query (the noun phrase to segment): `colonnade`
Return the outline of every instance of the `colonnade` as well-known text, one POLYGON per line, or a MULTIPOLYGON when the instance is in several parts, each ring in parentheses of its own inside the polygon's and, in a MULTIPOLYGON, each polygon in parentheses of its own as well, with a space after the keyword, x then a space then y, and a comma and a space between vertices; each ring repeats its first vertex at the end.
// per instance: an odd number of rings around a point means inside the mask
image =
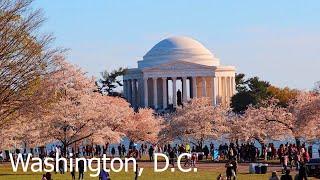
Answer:
POLYGON ((170 90, 171 91, 173 108, 177 106, 177 80, 181 80, 182 84, 182 102, 187 102, 188 98, 187 89, 190 88, 190 98, 201 97, 211 97, 213 105, 221 104, 226 105, 230 104, 230 99, 235 93, 235 76, 219 76, 215 77, 209 76, 195 76, 193 77, 145 77, 138 79, 128 79, 124 80, 124 95, 126 99, 130 102, 133 107, 151 107, 155 109, 166 109, 169 104, 168 96, 170 90), (168 80, 172 80, 172 89, 168 90, 168 80), (188 78, 190 80, 189 87, 187 87, 187 82, 188 78))

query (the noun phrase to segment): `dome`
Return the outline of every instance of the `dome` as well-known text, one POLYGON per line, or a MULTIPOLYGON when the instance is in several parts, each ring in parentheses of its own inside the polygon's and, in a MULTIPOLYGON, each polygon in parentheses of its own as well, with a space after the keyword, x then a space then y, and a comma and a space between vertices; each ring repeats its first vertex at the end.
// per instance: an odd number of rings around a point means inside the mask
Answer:
POLYGON ((151 67, 157 65, 174 61, 184 61, 203 65, 212 66, 219 66, 219 60, 213 56, 211 52, 199 42, 191 38, 187 37, 171 37, 161 41, 154 46, 147 52, 142 61, 139 61, 139 68, 147 67, 151 67))

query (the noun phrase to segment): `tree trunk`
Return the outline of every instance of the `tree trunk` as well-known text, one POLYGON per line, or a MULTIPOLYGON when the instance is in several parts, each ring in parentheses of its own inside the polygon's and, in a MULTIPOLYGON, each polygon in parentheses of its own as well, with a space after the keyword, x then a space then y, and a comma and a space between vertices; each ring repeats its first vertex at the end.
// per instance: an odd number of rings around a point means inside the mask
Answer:
POLYGON ((67 157, 67 147, 68 147, 67 143, 63 143, 63 148, 61 154, 62 155, 60 156, 67 157))
POLYGON ((91 147, 91 155, 93 159, 94 155, 94 151, 93 146, 94 145, 92 140, 91 147))
POLYGON ((77 146, 75 141, 74 146, 74 150, 73 155, 74 157, 77 153, 77 146))
POLYGON ((199 150, 202 150, 203 146, 203 141, 201 140, 198 141, 198 146, 199 150))

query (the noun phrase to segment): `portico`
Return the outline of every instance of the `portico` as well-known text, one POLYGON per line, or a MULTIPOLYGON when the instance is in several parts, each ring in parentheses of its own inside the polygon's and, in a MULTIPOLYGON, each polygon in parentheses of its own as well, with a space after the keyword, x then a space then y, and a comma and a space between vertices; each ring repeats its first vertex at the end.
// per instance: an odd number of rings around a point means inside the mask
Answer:
POLYGON ((129 69, 124 76, 124 97, 130 102, 133 107, 151 107, 157 110, 164 110, 170 107, 176 107, 178 103, 179 98, 184 104, 192 98, 205 97, 211 98, 212 104, 217 105, 217 104, 228 105, 232 96, 235 92, 235 68, 232 66, 221 66, 219 60, 214 57, 202 44, 190 38, 184 37, 172 37, 164 40, 155 45, 143 58, 143 60, 138 62, 138 68, 129 69), (181 91, 181 97, 177 97, 177 91, 181 91))

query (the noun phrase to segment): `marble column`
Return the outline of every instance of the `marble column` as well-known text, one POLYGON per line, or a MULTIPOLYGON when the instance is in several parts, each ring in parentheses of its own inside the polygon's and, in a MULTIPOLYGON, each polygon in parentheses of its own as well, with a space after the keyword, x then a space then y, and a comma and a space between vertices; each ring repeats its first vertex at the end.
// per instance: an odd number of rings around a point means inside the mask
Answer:
POLYGON ((212 77, 212 82, 211 86, 212 90, 212 99, 213 105, 216 105, 216 81, 215 77, 212 77))
POLYGON ((127 100, 130 104, 132 101, 132 85, 131 81, 133 80, 129 79, 128 82, 128 93, 127 100))
POLYGON ((137 105, 138 107, 142 107, 143 105, 142 98, 143 100, 143 79, 141 78, 140 77, 137 81, 138 86, 137 91, 137 98, 138 96, 137 101, 137 105))
POLYGON ((223 100, 225 106, 227 103, 227 78, 226 77, 222 77, 222 81, 223 95, 223 100))
POLYGON ((228 101, 229 93, 229 77, 225 77, 225 95, 226 99, 225 97, 226 101, 225 99, 226 103, 228 101))
POLYGON ((206 97, 207 96, 206 89, 206 78, 204 77, 202 77, 202 97, 206 97))
POLYGON ((214 77, 215 81, 215 88, 214 86, 215 90, 215 101, 217 106, 219 103, 219 97, 218 92, 219 94, 218 89, 219 88, 218 81, 218 77, 214 77))
POLYGON ((129 86, 130 88, 129 84, 129 80, 126 80, 126 84, 125 82, 126 86, 126 89, 125 87, 126 91, 126 99, 130 98, 129 97, 129 86))
POLYGON ((137 103, 137 92, 136 79, 132 79, 132 104, 131 102, 132 107, 136 107, 137 103))
POLYGON ((232 90, 233 92, 232 88, 232 84, 231 77, 226 78, 228 79, 228 83, 227 81, 228 85, 228 92, 227 101, 229 105, 231 100, 232 94, 232 90))
POLYGON ((187 81, 186 83, 187 77, 182 77, 182 82, 183 90, 182 88, 183 96, 183 103, 186 103, 187 101, 187 81))
POLYGON ((230 85, 230 80, 229 79, 231 78, 227 77, 226 78, 226 102, 228 105, 229 101, 230 97, 229 99, 230 96, 230 90, 231 86, 230 85))
POLYGON ((172 77, 172 87, 173 91, 172 94, 173 98, 172 99, 173 103, 173 107, 176 107, 177 105, 177 99, 176 84, 176 77, 172 77))
POLYGON ((221 93, 222 95, 221 90, 221 77, 217 77, 217 104, 221 104, 221 95, 222 97, 221 93))
POLYGON ((123 96, 126 100, 127 98, 127 88, 126 90, 127 86, 127 80, 123 80, 123 96))
POLYGON ((225 97, 224 92, 224 77, 219 78, 221 79, 221 103, 224 104, 224 95, 225 97))
POLYGON ((198 79, 196 77, 192 77, 192 98, 197 98, 197 83, 196 79, 198 79))
POLYGON ((158 107, 158 100, 157 85, 157 78, 153 78, 153 105, 156 110, 158 107))
POLYGON ((145 78, 143 79, 144 83, 143 81, 144 93, 144 107, 148 107, 148 78, 145 78))
POLYGON ((233 87, 232 83, 233 85, 232 77, 229 77, 229 100, 230 102, 232 95, 233 97, 233 87))
POLYGON ((163 86, 162 84, 163 90, 162 89, 163 92, 163 109, 166 109, 167 107, 167 79, 168 78, 164 77, 162 79, 163 86))

